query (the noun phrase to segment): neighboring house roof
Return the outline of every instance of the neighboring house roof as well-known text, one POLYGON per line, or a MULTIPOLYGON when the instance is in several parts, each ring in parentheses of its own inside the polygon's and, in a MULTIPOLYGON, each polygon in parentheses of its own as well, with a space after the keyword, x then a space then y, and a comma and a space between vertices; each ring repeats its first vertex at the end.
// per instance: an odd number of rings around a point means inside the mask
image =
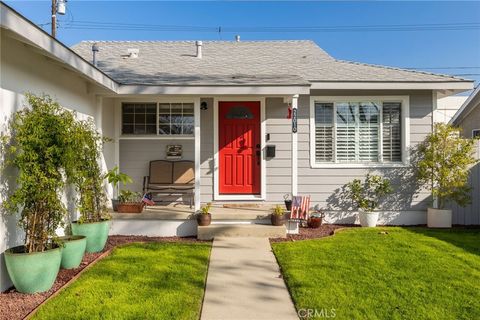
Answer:
POLYGON ((203 41, 202 58, 196 58, 196 41, 83 41, 71 48, 86 59, 92 59, 92 46, 95 42, 100 50, 97 54, 98 67, 122 84, 175 85, 279 84, 288 83, 300 84, 307 82, 471 82, 460 78, 444 75, 336 60, 329 55, 312 41, 306 40, 290 40, 286 41, 203 41), (139 49, 138 58, 128 58, 128 49, 139 49))
POLYGON ((5 33, 11 33, 16 39, 36 48, 45 55, 61 63, 65 66, 77 72, 87 79, 111 91, 117 91, 117 83, 101 70, 94 67, 91 63, 75 53, 68 47, 54 38, 6 4, 1 1, 0 14, 0 23, 1 31, 5 33))
POLYGON ((455 125, 459 125, 460 122, 469 114, 476 108, 480 107, 480 85, 477 85, 476 89, 475 89, 465 102, 462 105, 450 121, 451 124, 455 125))

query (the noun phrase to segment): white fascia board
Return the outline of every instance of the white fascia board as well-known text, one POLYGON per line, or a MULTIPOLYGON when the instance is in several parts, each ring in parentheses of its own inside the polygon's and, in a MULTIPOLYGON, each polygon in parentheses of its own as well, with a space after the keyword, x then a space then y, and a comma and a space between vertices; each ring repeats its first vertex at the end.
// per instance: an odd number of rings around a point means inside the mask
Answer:
POLYGON ((338 89, 361 90, 377 90, 375 89, 384 90, 458 90, 465 91, 473 89, 473 81, 443 82, 315 82, 311 81, 311 89, 338 89))
POLYGON ((126 85, 119 85, 117 93, 121 94, 129 95, 134 94, 177 95, 260 95, 283 95, 306 94, 310 93, 310 86, 172 86, 126 85))
POLYGON ((2 3, 0 13, 0 19, 1 27, 16 34, 26 42, 40 49, 53 58, 69 66, 88 78, 111 91, 116 92, 117 88, 117 83, 99 70, 94 67, 63 44, 56 40, 22 16, 2 3))

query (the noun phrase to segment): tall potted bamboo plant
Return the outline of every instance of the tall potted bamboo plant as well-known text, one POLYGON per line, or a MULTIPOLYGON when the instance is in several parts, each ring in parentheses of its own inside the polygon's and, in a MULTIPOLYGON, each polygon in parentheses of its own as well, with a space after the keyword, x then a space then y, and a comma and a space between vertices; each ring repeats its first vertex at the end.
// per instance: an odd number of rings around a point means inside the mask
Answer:
POLYGON ((471 166, 477 162, 474 157, 474 139, 461 138, 459 129, 446 124, 439 123, 435 125, 433 132, 427 136, 425 140, 419 147, 420 160, 418 164, 418 175, 419 181, 423 182, 427 188, 431 190, 434 201, 432 207, 427 208, 427 221, 428 227, 437 228, 449 228, 452 224, 452 210, 445 207, 450 203, 454 202, 461 206, 467 205, 471 201, 469 193, 471 189, 468 184, 468 178, 471 166))
POLYGON ((56 229, 61 226, 67 210, 61 200, 61 193, 65 185, 65 180, 63 175, 66 164, 66 153, 69 147, 69 134, 74 122, 73 114, 65 110, 56 102, 47 96, 38 97, 27 93, 26 98, 30 106, 15 113, 11 119, 10 126, 11 136, 4 137, 3 141, 7 155, 6 170, 18 170, 16 183, 10 195, 3 204, 4 209, 13 214, 20 214, 18 225, 25 231, 25 241, 23 245, 8 249, 5 253, 5 259, 7 270, 14 285, 19 292, 28 293, 42 292, 50 289, 54 282, 59 270, 62 255, 61 248, 56 241, 56 229))
POLYGON ((73 235, 82 235, 87 237, 86 251, 91 253, 102 251, 108 238, 109 224, 109 216, 106 209, 106 202, 107 198, 103 184, 104 176, 101 168, 100 159, 103 140, 100 134, 96 130, 92 120, 78 121, 75 130, 75 153, 70 154, 69 181, 73 183, 78 194, 77 205, 81 217, 76 221, 72 222, 71 226, 73 235))

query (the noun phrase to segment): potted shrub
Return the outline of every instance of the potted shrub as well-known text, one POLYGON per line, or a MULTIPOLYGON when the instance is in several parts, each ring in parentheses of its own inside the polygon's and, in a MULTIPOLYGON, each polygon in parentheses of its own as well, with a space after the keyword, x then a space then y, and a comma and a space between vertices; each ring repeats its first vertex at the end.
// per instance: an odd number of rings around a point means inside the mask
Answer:
POLYGON ((126 190, 121 190, 120 195, 118 198, 119 203, 117 207, 118 208, 118 212, 123 213, 141 213, 145 205, 141 198, 141 194, 137 192, 130 191, 125 189, 126 190))
POLYGON ((212 205, 211 203, 207 203, 205 206, 201 207, 199 212, 197 215, 197 222, 199 226, 207 226, 211 224, 211 215, 210 210, 212 205))
POLYGON ((289 194, 285 194, 284 196, 284 200, 285 206, 287 211, 291 211, 292 202, 291 195, 289 194))
POLYGON ((69 147, 70 133, 75 120, 72 113, 63 109, 59 104, 47 96, 38 97, 31 94, 26 94, 26 98, 31 108, 26 108, 14 114, 10 123, 11 138, 4 136, 3 140, 7 157, 6 166, 18 170, 16 184, 3 204, 4 209, 8 212, 15 214, 20 213, 20 218, 18 224, 25 232, 25 244, 5 251, 5 261, 7 270, 17 291, 24 293, 44 292, 51 288, 59 271, 61 260, 61 248, 56 241, 56 231, 62 224, 67 212, 65 207, 61 200, 61 193, 65 188, 64 170, 67 164, 66 157, 69 147))
POLYGON ((275 226, 280 226, 284 225, 286 221, 285 214, 285 210, 282 206, 278 205, 276 205, 273 210, 273 211, 271 215, 271 224, 275 226))
POLYGON ((62 249, 61 268, 68 269, 77 268, 81 263, 85 252, 87 240, 85 236, 63 236, 58 239, 61 243, 62 249))
POLYGON ((389 180, 377 175, 373 175, 367 174, 365 180, 355 179, 351 182, 347 184, 347 191, 359 211, 359 219, 362 227, 375 227, 378 220, 378 212, 374 212, 379 206, 381 198, 389 194, 393 191, 389 180))
MULTIPOLYGON (((108 182, 112 184, 114 188, 117 198, 120 195, 119 190, 119 186, 121 182, 125 187, 128 183, 132 183, 133 181, 130 176, 124 173, 120 172, 118 166, 115 166, 114 168, 109 171, 108 172, 105 176, 108 182)), ((111 198, 112 206, 112 207, 115 212, 117 211, 117 206, 119 201, 118 198, 116 199, 111 198)))
POLYGON ((462 138, 458 129, 446 124, 435 124, 433 132, 427 136, 424 142, 419 147, 420 159, 418 163, 418 169, 417 173, 419 180, 427 186, 431 191, 434 199, 433 206, 427 209, 427 223, 428 227, 437 228, 450 228, 452 224, 452 210, 445 208, 448 203, 454 202, 461 206, 467 205, 471 201, 469 193, 471 189, 468 184, 468 177, 471 166, 477 162, 474 157, 474 146, 475 140, 462 138))
POLYGON ((82 235, 87 237, 86 252, 90 253, 102 251, 104 249, 108 236, 110 216, 107 214, 106 203, 107 198, 103 184, 104 176, 101 169, 100 160, 102 145, 104 140, 99 133, 95 130, 95 126, 92 120, 78 121, 74 132, 73 132, 75 151, 71 156, 70 165, 67 171, 67 175, 75 187, 78 195, 77 199, 77 206, 81 216, 78 220, 71 223, 71 228, 73 235, 82 235))

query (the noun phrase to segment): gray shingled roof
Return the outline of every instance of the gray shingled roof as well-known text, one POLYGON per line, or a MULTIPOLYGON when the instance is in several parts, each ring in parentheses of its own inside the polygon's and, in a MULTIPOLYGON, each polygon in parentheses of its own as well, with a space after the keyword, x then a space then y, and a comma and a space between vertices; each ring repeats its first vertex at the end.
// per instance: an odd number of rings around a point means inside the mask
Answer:
POLYGON ((203 58, 195 58, 196 48, 195 41, 84 41, 71 48, 86 59, 91 60, 92 55, 91 48, 93 43, 97 43, 100 50, 97 54, 98 68, 122 84, 169 85, 253 85, 258 84, 287 85, 304 85, 311 82, 454 82, 466 80, 450 76, 335 60, 312 41, 298 41, 203 41, 203 58), (133 48, 139 49, 139 58, 127 58, 127 50, 133 48))

